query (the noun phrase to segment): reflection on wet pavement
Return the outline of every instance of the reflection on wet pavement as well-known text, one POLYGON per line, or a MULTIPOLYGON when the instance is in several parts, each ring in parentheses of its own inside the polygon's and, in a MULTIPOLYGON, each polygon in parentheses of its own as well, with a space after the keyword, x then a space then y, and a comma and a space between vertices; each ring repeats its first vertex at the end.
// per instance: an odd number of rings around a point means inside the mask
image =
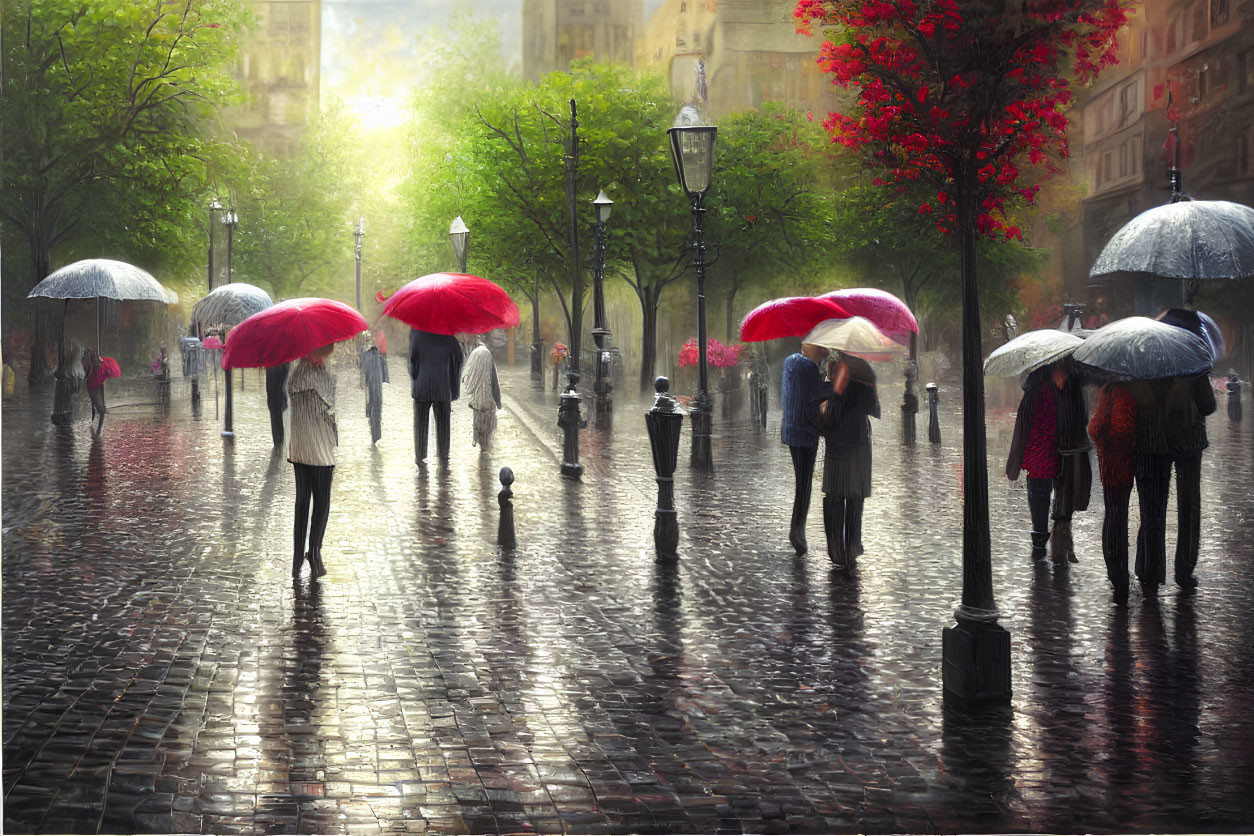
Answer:
MULTIPOLYGON (((1247 708, 1254 679, 1254 623, 1248 585, 1254 551, 1254 445, 1247 428, 1213 416, 1203 474, 1203 539, 1198 592, 1112 606, 1100 553, 1100 492, 1074 525, 1080 564, 1058 568, 1030 560, 1025 490, 998 476, 1014 416, 991 397, 989 435, 995 591, 1013 644, 1013 703, 975 713, 945 705, 940 690, 940 638, 960 598, 961 482, 956 391, 941 397, 945 445, 902 448, 896 408, 875 427, 875 484, 866 508, 865 555, 855 578, 832 572, 824 553, 796 557, 786 543, 792 474, 774 416, 767 432, 754 431, 746 412, 715 422, 713 477, 688 470, 686 425, 675 490, 682 538, 676 567, 653 561, 654 479, 641 415, 648 402, 616 391, 613 428, 583 431, 583 483, 560 479, 556 395, 532 391, 522 367, 502 371, 507 406, 489 454, 471 447, 468 408, 455 404, 452 462, 414 466, 408 389, 385 386, 383 441, 370 446, 362 393, 351 373, 339 377, 340 447, 322 583, 289 578, 293 479, 284 455, 272 451, 260 380, 237 393, 235 441, 223 441, 210 398, 195 413, 176 387, 172 414, 116 410, 99 440, 80 423, 55 429, 39 396, 6 402, 3 415, 3 722, 4 828, 10 832, 372 832, 1055 831, 1245 829, 1254 817, 1254 720, 1247 708), (496 547, 498 470, 513 468, 518 550, 496 547)), ((816 502, 807 540, 823 543, 816 502)))

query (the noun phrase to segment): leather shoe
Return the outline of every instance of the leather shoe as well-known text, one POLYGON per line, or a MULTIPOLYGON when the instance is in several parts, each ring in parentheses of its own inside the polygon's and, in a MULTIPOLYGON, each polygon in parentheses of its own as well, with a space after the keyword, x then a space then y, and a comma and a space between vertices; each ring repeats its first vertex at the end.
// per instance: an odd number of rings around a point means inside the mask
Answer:
POLYGON ((1189 590, 1198 587, 1198 581, 1195 576, 1190 574, 1189 576, 1176 575, 1175 580, 1176 584, 1183 589, 1189 590))
POLYGON ((789 541, 799 555, 805 554, 808 549, 807 543, 804 536, 804 532, 796 529, 790 530, 789 541))

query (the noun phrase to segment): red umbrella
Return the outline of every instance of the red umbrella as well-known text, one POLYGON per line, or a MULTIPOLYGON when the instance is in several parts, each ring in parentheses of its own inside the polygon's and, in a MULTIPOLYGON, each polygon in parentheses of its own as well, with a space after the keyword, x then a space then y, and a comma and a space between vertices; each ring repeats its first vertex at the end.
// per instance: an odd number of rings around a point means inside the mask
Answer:
POLYGON ((918 334, 917 319, 903 301, 889 292, 874 288, 848 288, 828 293, 818 298, 834 300, 848 311, 848 316, 860 316, 869 320, 887 336, 899 344, 908 345, 910 334, 918 334))
POLYGON ((212 335, 203 340, 203 348, 210 350, 218 350, 224 348, 224 345, 217 335, 212 335))
POLYGON ((513 327, 519 325, 519 310, 506 292, 493 282, 476 276, 456 273, 436 273, 413 280, 391 295, 384 306, 383 313, 419 330, 442 334, 472 333, 479 334, 498 328, 513 327))
POLYGON ((349 339, 368 328, 366 320, 350 306, 338 301, 319 298, 299 298, 285 301, 252 315, 231 330, 223 360, 223 367, 227 369, 250 367, 270 367, 293 361, 324 345, 349 339))
POLYGON ((765 302, 746 315, 741 325, 740 338, 742 342, 762 341, 786 337, 800 337, 810 332, 819 322, 829 319, 846 318, 851 315, 842 305, 830 299, 810 297, 786 297, 765 302))
POLYGON ((101 356, 101 368, 100 372, 103 379, 108 379, 120 377, 121 373, 119 364, 114 358, 106 356, 101 356))

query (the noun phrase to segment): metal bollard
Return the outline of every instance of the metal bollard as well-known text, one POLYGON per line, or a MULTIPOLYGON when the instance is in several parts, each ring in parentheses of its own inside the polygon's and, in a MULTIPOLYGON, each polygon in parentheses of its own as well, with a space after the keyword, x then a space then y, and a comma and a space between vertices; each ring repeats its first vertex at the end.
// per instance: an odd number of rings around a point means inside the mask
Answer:
POLYGON ((938 407, 939 398, 937 385, 933 382, 929 382, 926 387, 929 404, 929 441, 934 444, 941 444, 941 436, 939 424, 938 407))
POLYGON ((579 430, 582 420, 580 409, 580 397, 577 391, 577 384, 581 375, 575 371, 567 371, 568 387, 562 394, 559 408, 558 425, 564 432, 563 459, 561 466, 561 473, 563 477, 571 479, 580 479, 583 467, 579 460, 579 430))
POLYGON ((543 367, 544 363, 543 350, 543 344, 538 341, 531 343, 530 350, 531 374, 531 380, 543 384, 544 372, 543 367))
POLYGON ((499 473, 499 478, 503 487, 497 496, 500 509, 500 515, 497 544, 505 548, 512 549, 516 547, 516 541, 513 504, 512 503, 513 493, 511 486, 514 480, 514 475, 510 467, 502 467, 499 473))
POLYGON ((1230 370, 1227 383, 1228 401, 1228 414, 1230 421, 1237 422, 1241 421, 1242 417, 1241 388, 1242 381, 1239 378, 1236 370, 1230 370))
POLYGON ((675 401, 669 394, 669 379, 661 375, 655 381, 655 402, 653 407, 645 413, 646 426, 648 431, 658 487, 658 506, 655 512, 654 540, 658 559, 674 560, 677 556, 678 533, 677 513, 674 507, 674 482, 673 475, 676 468, 682 419, 682 413, 677 411, 675 401))

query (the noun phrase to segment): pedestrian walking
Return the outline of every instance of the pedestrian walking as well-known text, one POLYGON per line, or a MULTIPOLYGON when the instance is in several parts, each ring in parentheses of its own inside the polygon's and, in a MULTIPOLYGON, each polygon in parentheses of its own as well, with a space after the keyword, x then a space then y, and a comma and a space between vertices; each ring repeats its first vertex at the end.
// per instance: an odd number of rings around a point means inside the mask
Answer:
POLYGON ((812 491, 813 476, 817 455, 819 432, 810 419, 810 411, 817 400, 823 396, 823 382, 819 366, 829 355, 829 349, 805 342, 800 353, 791 354, 784 362, 781 383, 781 402, 783 413, 781 428, 781 442, 789 448, 795 479, 794 498, 788 540, 799 555, 807 552, 805 532, 812 491))
POLYGON ((118 376, 118 365, 113 358, 100 356, 93 347, 83 349, 82 365, 85 375, 85 387, 92 407, 91 421, 100 416, 94 432, 97 436, 102 433, 106 409, 104 393, 104 383, 110 377, 118 376))
POLYGON ((414 423, 416 459, 420 464, 427 457, 430 413, 435 412, 438 454, 442 460, 447 461, 450 449, 451 431, 450 423, 451 401, 458 399, 463 356, 461 346, 456 337, 413 329, 410 338, 408 365, 411 382, 411 393, 415 406, 414 423))
POLYGON ((1102 548, 1108 576, 1114 590, 1114 602, 1119 606, 1126 606, 1129 586, 1128 564, 1129 548, 1129 502, 1134 479, 1134 464, 1136 445, 1136 402, 1128 384, 1108 383, 1099 390, 1095 411, 1087 430, 1097 450, 1100 480, 1103 488, 1104 512, 1102 531, 1102 548))
POLYGON ((329 517, 331 489, 338 438, 335 414, 335 382, 325 367, 325 362, 334 349, 334 343, 317 349, 297 361, 289 377, 287 387, 291 405, 291 434, 287 457, 294 467, 296 494, 292 577, 299 577, 304 561, 309 561, 312 578, 326 575, 322 554, 322 544, 329 517))
POLYGON ((284 441, 284 425, 283 418, 284 412, 288 407, 287 385, 291 367, 291 363, 285 363, 266 368, 265 376, 266 386, 266 399, 271 423, 273 447, 277 448, 281 447, 284 441))
POLYGON ((1200 549, 1201 461, 1203 451, 1209 446, 1204 419, 1217 410, 1217 404, 1208 373, 1194 376, 1173 378, 1168 388, 1165 401, 1164 424, 1169 453, 1175 471, 1178 524, 1173 576, 1177 585, 1184 589, 1193 589, 1198 583, 1194 573, 1200 549))
POLYGON ((490 349, 481 343, 468 356, 462 380, 462 387, 467 396, 473 415, 473 429, 472 444, 480 447, 481 451, 486 452, 489 448, 491 436, 497 425, 496 411, 502 407, 497 369, 490 349))
POLYGON ((1166 548, 1166 516, 1172 462, 1164 424, 1164 407, 1169 380, 1158 379, 1131 383, 1129 387, 1136 402, 1134 480, 1138 496, 1140 523, 1137 536, 1135 571, 1145 597, 1156 597, 1158 586, 1165 582, 1166 548))
POLYGON ((867 361, 840 351, 828 364, 828 376, 832 383, 831 390, 823 395, 817 406, 817 416, 811 415, 825 440, 825 457, 822 487, 824 494, 823 514, 829 557, 838 569, 851 570, 864 550, 861 537, 864 500, 871 492, 871 417, 880 418, 880 411, 874 374, 867 361))
POLYGON ((1051 535, 1051 555, 1055 563, 1077 562, 1071 532, 1071 521, 1074 513, 1087 510, 1091 495, 1092 473, 1089 455, 1090 441, 1087 432, 1088 417, 1082 389, 1082 379, 1076 374, 1070 356, 1055 362, 1051 379, 1057 391, 1057 438, 1060 463, 1060 471, 1054 487, 1053 529, 1051 535))
POLYGON ((1242 382, 1236 370, 1230 368, 1225 388, 1227 393, 1227 410, 1230 421, 1239 422, 1242 418, 1241 389, 1242 382))
POLYGON ((1027 495, 1032 525, 1031 537, 1033 558, 1044 557, 1050 537, 1050 506, 1055 481, 1063 473, 1058 441, 1058 387, 1055 382, 1056 367, 1052 364, 1029 373, 1022 383, 1024 394, 1020 402, 1006 466, 1006 476, 1016 482, 1021 472, 1026 472, 1027 495))
POLYGON ((377 341, 361 354, 361 367, 362 383, 366 391, 366 413, 369 422, 372 444, 377 442, 381 436, 382 384, 388 382, 387 359, 380 349, 377 341))

